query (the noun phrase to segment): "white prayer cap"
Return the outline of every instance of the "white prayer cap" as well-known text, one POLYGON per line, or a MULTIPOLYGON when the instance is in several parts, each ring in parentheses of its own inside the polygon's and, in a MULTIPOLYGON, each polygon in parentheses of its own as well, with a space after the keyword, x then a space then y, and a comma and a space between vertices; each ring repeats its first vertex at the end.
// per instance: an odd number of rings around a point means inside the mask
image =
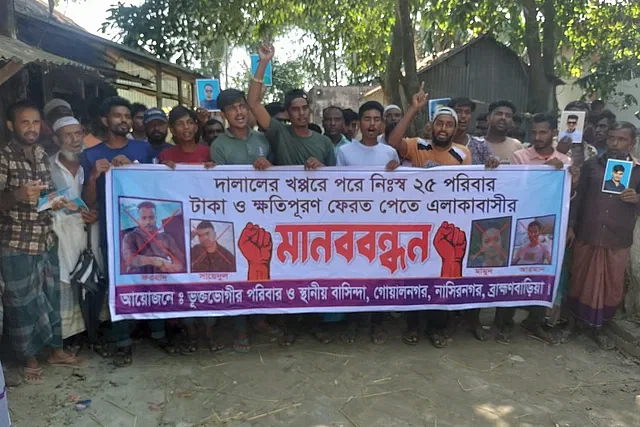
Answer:
POLYGON ((442 115, 447 115, 452 116, 457 126, 459 121, 457 113, 452 108, 446 107, 442 107, 435 112, 432 121, 434 121, 435 123, 436 118, 442 115))
POLYGON ((53 132, 57 132, 60 129, 67 126, 74 125, 80 125, 80 122, 75 118, 71 116, 66 116, 59 119, 53 124, 52 128, 53 132))
POLYGON ((395 109, 397 109, 402 112, 402 110, 399 106, 394 104, 389 104, 391 105, 387 105, 384 109, 384 113, 385 113, 390 110, 395 109))
POLYGON ((62 99, 58 98, 54 98, 45 105, 43 109, 43 114, 44 112, 45 117, 52 111, 56 108, 61 107, 65 107, 69 109, 70 110, 72 110, 71 105, 66 101, 62 99))

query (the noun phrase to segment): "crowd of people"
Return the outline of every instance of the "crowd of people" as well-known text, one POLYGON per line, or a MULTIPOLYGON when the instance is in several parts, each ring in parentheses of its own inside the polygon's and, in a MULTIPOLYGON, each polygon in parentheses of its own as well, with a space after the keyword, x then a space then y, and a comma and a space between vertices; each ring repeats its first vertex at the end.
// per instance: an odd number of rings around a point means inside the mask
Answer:
MULTIPOLYGON (((47 350, 46 364, 81 368, 87 364, 75 350, 86 325, 70 278, 83 251, 90 246, 105 275, 107 231, 105 204, 105 173, 110 169, 134 163, 161 163, 172 169, 179 163, 203 164, 207 169, 220 165, 251 165, 261 171, 276 165, 304 165, 309 171, 327 166, 379 166, 391 171, 402 165, 418 168, 480 164, 492 170, 503 164, 549 165, 572 176, 572 192, 566 254, 554 309, 528 306, 529 315, 521 324, 529 335, 551 345, 570 338, 577 330, 587 330, 603 349, 614 347, 601 328, 611 320, 623 297, 624 270, 629 258, 635 221, 640 205, 640 165, 633 155, 637 129, 628 122, 616 122, 615 116, 601 106, 577 101, 566 106, 566 110, 586 112, 588 120, 579 144, 572 143, 570 135, 558 139, 557 114, 541 112, 524 118, 530 125, 530 144, 525 144, 515 105, 506 100, 497 100, 471 125, 477 104, 467 97, 452 98, 448 106, 437 110, 420 137, 406 137, 415 119, 429 101, 423 87, 413 96, 407 111, 396 105, 383 106, 375 101, 364 102, 357 111, 331 106, 323 111, 322 129, 310 123, 310 106, 306 93, 300 89, 287 93, 282 103, 262 104, 264 72, 275 51, 269 44, 259 48, 259 63, 247 94, 235 89, 222 90, 216 102, 222 116, 213 118, 206 110, 175 106, 168 115, 160 108, 148 108, 116 96, 104 100, 99 116, 89 133, 74 117, 70 104, 56 98, 41 109, 27 100, 11 105, 7 118, 12 137, 0 145, 0 330, 20 368, 8 370, 8 383, 41 384, 45 379, 40 355, 47 350), (607 158, 633 161, 630 186, 618 194, 601 192, 607 158), (68 197, 81 199, 87 206, 78 214, 69 214, 60 200, 47 211, 37 209, 41 195, 68 188, 68 197)), ((374 344, 385 343, 384 313, 332 315, 238 316, 234 320, 233 349, 241 354, 250 351, 250 330, 276 337, 282 346, 291 346, 302 328, 327 345, 334 339, 327 323, 342 320, 342 341, 355 343, 359 330, 365 330, 374 344)), ((402 342, 414 346, 424 333, 436 348, 446 347, 458 325, 465 324, 478 340, 487 340, 489 329, 480 323, 480 310, 452 311, 407 312, 402 342)), ((193 354, 202 340, 213 353, 224 348, 214 318, 148 321, 152 343, 169 354, 193 354)), ((119 367, 133 364, 132 335, 136 321, 111 322, 104 336, 88 342, 93 350, 119 367)), ((178 272, 180 262, 167 265, 150 244, 141 251, 131 251, 132 267, 143 271, 147 265, 178 272)), ((497 308, 494 321, 497 342, 510 343, 514 329, 515 308, 497 308)), ((157 229, 155 205, 139 206, 142 225, 157 229)), ((215 245, 202 245, 202 252, 210 263, 218 262, 215 245)), ((498 255, 486 252, 483 266, 502 265, 498 255)), ((530 244, 536 245, 541 225, 529 224, 530 244)), ((122 250, 135 246, 136 235, 130 235, 122 250)), ((525 256, 544 257, 544 251, 530 250, 525 256)), ((205 222, 197 232, 210 233, 205 222)))

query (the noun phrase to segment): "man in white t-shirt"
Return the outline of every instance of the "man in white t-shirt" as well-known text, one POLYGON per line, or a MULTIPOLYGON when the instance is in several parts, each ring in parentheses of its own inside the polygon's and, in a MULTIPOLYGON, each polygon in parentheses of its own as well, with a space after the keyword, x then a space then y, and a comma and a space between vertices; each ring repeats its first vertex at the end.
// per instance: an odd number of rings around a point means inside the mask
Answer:
MULTIPOLYGON (((363 104, 359 110, 359 123, 362 139, 339 147, 337 154, 337 166, 385 166, 387 170, 395 170, 399 165, 399 157, 397 151, 391 146, 378 142, 378 136, 384 127, 383 118, 383 108, 381 104, 375 101, 370 101, 363 104)), ((386 337, 382 324, 384 314, 380 312, 375 313, 360 315, 354 314, 349 315, 347 329, 342 335, 342 340, 347 343, 355 342, 359 318, 364 317, 365 323, 371 323, 370 334, 373 344, 383 344, 386 337)))
POLYGON ((373 101, 363 104, 360 110, 360 127, 362 135, 362 140, 343 145, 338 149, 336 166, 387 166, 391 161, 399 162, 398 154, 396 150, 388 145, 378 142, 377 137, 382 127, 382 107, 380 103, 373 101))

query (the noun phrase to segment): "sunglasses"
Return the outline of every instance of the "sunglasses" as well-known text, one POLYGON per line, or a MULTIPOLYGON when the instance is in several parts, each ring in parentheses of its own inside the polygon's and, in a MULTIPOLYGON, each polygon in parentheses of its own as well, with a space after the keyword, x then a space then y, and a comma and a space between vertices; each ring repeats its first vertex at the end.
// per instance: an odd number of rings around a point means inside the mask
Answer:
POLYGON ((568 121, 567 123, 570 125, 577 125, 577 122, 573 121, 568 121))

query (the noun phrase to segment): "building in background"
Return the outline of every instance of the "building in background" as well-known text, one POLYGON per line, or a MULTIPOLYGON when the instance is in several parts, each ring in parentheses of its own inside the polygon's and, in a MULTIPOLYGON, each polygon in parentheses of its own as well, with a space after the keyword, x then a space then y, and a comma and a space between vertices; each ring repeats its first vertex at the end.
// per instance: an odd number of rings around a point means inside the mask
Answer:
POLYGON ((345 109, 350 108, 357 112, 362 102, 364 94, 373 88, 370 86, 315 86, 308 92, 311 111, 311 121, 322 127, 322 113, 324 109, 330 106, 336 106, 345 109))

